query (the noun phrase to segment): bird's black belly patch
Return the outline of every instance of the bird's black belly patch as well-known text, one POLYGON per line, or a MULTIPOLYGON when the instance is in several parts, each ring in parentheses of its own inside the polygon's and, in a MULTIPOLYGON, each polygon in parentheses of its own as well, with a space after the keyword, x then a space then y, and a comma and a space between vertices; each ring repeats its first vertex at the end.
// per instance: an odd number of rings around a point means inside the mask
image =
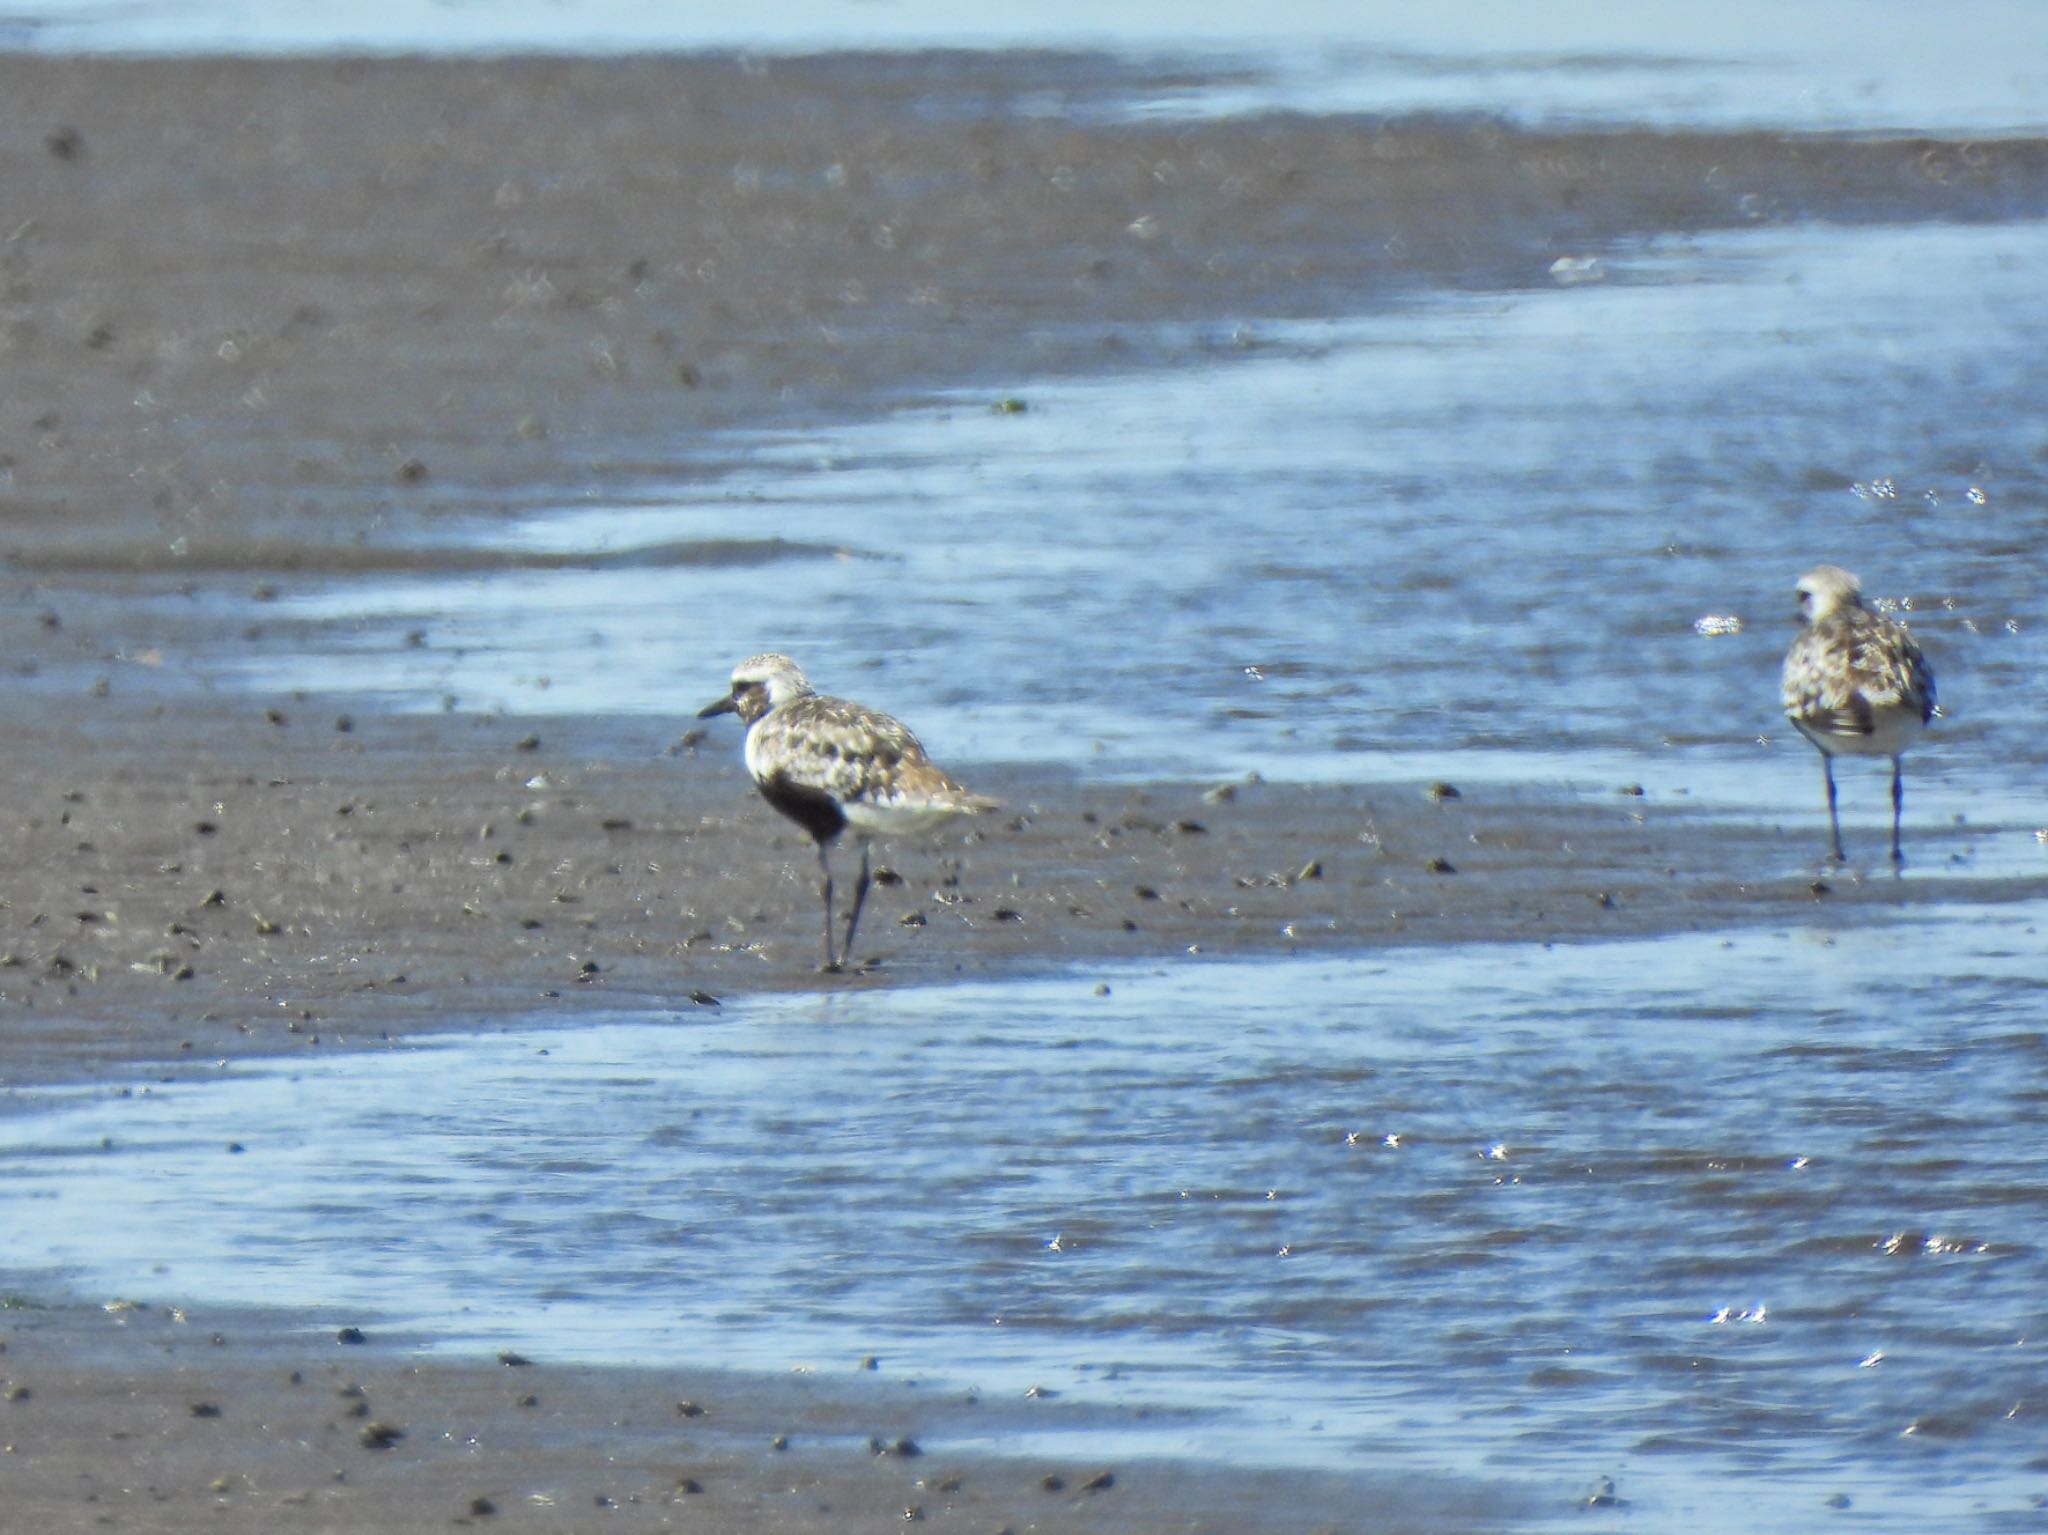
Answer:
POLYGON ((760 793, 773 808, 799 825, 821 844, 838 835, 848 823, 839 803, 829 794, 821 790, 795 783, 781 775, 774 775, 759 781, 760 793))

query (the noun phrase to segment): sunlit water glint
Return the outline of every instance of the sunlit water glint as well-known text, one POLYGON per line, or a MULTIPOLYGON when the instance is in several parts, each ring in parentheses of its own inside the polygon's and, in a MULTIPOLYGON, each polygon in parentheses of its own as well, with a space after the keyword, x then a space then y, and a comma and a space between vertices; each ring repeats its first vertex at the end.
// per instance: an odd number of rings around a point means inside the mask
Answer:
POLYGON ((1180 1407, 1118 1450, 1331 1466, 1408 1464, 1581 1482, 1614 1475, 1647 1527, 1753 1529, 1848 1492, 1867 1527, 1901 1530, 2048 1492, 2036 1433, 2048 1323, 2048 1153, 2027 1133, 2048 1089, 2039 907, 1917 920, 1939 975, 1885 928, 1386 954, 1359 960, 1178 964, 1042 982, 761 1000, 559 1031, 494 1032, 324 1061, 234 1065, 213 1082, 77 1097, 51 1114, 0 1121, 0 1244, 86 1295, 264 1301, 282 1294, 340 1318, 392 1313, 460 1346, 514 1344, 552 1356, 785 1368, 883 1353, 896 1370, 967 1388, 1180 1407))
POLYGON ((1983 136, 2048 126, 2048 26, 2030 0, 1947 0, 1937 13, 1893 0, 1725 0, 1708 7, 1685 0, 1585 0, 1541 8, 1506 0, 1445 0, 1423 7, 1392 0, 1273 0, 1254 11, 1149 0, 1044 0, 1030 7, 963 6, 939 0, 788 0, 774 7, 650 6, 635 0, 497 0, 485 7, 430 0, 368 0, 350 7, 247 4, 242 0, 42 0, 0 21, 0 43, 52 50, 273 53, 738 50, 760 57, 831 49, 1084 48, 1211 73, 1216 79, 1132 101, 1132 111, 1190 116, 1262 111, 1486 113, 1522 120, 1839 131, 1910 130, 1983 136))
MULTIPOLYGON (((1911 813, 2028 816, 2048 743, 2012 710, 2047 671, 2030 550, 2044 537, 2043 433, 2031 402, 2048 397, 2048 315, 2036 298, 2048 227, 1780 228, 1655 246, 1603 260, 1598 281, 1494 295, 1432 295, 1385 314, 1313 326, 1218 330, 1213 367, 1024 386, 1021 415, 977 398, 809 436, 759 435, 718 444, 721 474, 634 505, 563 506, 513 528, 478 526, 475 539, 557 551, 621 551, 688 540, 779 538, 844 556, 734 565, 624 567, 348 584, 277 604, 284 617, 321 621, 307 647, 269 641, 231 675, 254 686, 374 689, 410 706, 678 714, 718 689, 734 659, 770 644, 796 652, 822 686, 903 711, 949 759, 1053 760, 1109 775, 1262 773, 1320 780, 1430 775, 1649 786, 1753 810, 1812 802, 1818 774, 1777 713, 1777 666, 1794 627, 1793 581, 1823 558, 1858 569, 1873 600, 1902 602, 1937 667, 1947 716, 1914 760, 1949 790, 1909 796, 1911 813)), ((1853 814, 1882 819, 1881 791, 1851 797, 1853 814)))
MULTIPOLYGON (((1477 944, 1339 958, 1173 962, 994 984, 730 1000, 721 1008, 461 1035, 385 1050, 234 1064, 213 1081, 80 1090, 0 1121, 0 1253, 24 1293, 292 1305, 417 1328, 438 1347, 776 1370, 882 1354, 892 1370, 963 1389, 1170 1407, 1100 1450, 1332 1468, 1441 1467, 1544 1486, 1561 1517, 1641 1530, 2032 1528, 2044 1505, 2048 1233, 2048 995, 2039 906, 1814 913, 1810 927, 1548 949, 1477 944), (1574 1511, 1573 1497, 1607 1475, 1628 1507, 1574 1511)), ((1970 873, 2048 872, 2040 551, 2048 542, 2048 225, 1789 225, 1763 207, 1756 230, 1575 253, 1508 292, 1413 293, 1326 323, 1209 325, 1205 367, 1008 384, 826 428, 717 438, 689 480, 602 502, 569 485, 531 517, 433 530, 481 546, 622 557, 591 569, 285 583, 254 644, 215 651, 211 685, 371 694, 397 708, 686 717, 752 649, 791 649, 822 686, 904 714, 949 765, 1029 761, 1101 778, 1472 779, 1610 793, 1620 783, 1822 833, 1817 765, 1776 707, 1797 576, 1829 559, 1908 616, 1937 667, 1946 714, 1909 762, 1908 825, 1998 823, 1970 873), (775 558, 689 564, 631 554, 707 540, 787 544, 775 558)), ((1896 6, 1598 6, 1597 48, 1518 31, 1532 7, 1392 7, 1365 26, 1301 5, 1247 71, 1132 112, 1430 108, 1607 123, 2010 130, 2046 119, 2028 48, 1984 45, 2020 9, 1984 1, 1909 22, 1896 6), (1783 44, 1717 53, 1708 18, 1783 44)), ((66 6, 22 45, 333 47, 293 9, 196 4, 131 10, 66 6)), ((934 13, 906 5, 791 7, 787 35, 687 33, 669 43, 796 46, 841 24, 899 44, 934 13)), ((457 49, 473 7, 362 8, 385 44, 457 49)), ((493 7, 500 40, 625 24, 596 4, 493 7)), ((1866 834, 1887 816, 1879 776, 1844 772, 1845 820, 1866 834)))

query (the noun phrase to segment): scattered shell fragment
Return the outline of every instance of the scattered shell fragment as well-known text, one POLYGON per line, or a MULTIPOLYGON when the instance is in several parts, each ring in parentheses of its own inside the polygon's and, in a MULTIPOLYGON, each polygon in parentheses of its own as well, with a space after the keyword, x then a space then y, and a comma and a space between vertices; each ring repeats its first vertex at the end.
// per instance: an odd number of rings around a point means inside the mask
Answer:
POLYGON ((378 1420, 364 1424, 357 1437, 364 1448, 374 1450, 388 1450, 407 1436, 404 1428, 378 1420))

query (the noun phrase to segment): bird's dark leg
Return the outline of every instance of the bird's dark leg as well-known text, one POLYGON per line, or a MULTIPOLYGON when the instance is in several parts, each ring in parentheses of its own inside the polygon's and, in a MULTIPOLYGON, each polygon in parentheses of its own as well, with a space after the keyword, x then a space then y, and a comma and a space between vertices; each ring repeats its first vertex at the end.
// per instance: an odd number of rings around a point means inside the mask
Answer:
POLYGON ((1833 860, 1838 864, 1846 861, 1840 834, 1837 807, 1837 789, 1832 770, 1832 756, 1823 751, 1822 756, 1833 847, 1833 860))
POLYGON ((1892 759, 1893 772, 1892 779, 1892 800, 1894 813, 1891 857, 1896 868, 1903 865, 1901 842, 1901 828, 1903 797, 1901 758, 1895 754, 1892 759))
POLYGON ((870 872, 870 850, 868 842, 863 840, 861 844, 861 865, 851 910, 847 924, 844 945, 842 949, 842 962, 850 964, 853 939, 871 881, 870 872))
POLYGON ((834 924, 833 920, 834 884, 830 866, 828 843, 821 841, 817 844, 822 874, 821 895, 824 912, 825 959, 821 968, 824 973, 837 973, 841 968, 841 964, 834 951, 834 924))

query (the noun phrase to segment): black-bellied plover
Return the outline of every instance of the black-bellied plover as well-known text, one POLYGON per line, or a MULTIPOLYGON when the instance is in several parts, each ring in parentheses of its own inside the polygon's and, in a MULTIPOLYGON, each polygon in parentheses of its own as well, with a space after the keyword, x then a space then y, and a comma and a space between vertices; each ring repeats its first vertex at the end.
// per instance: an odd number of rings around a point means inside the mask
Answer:
POLYGON ((1903 863, 1900 841, 1902 798, 1901 755, 1935 714, 1936 695, 1933 671, 1905 626, 1863 606, 1857 577, 1836 566, 1822 565, 1808 572, 1796 587, 1805 627, 1789 649, 1782 670, 1782 699, 1787 718, 1822 754, 1835 862, 1844 861, 1831 760, 1837 753, 1890 757, 1892 765, 1892 860, 1903 863))
POLYGON ((876 835, 921 831, 956 816, 995 810, 998 802, 968 790, 933 763, 910 730, 894 718, 843 699, 817 694, 792 658, 773 652, 752 656, 733 669, 730 692, 699 711, 701 718, 735 712, 747 726, 744 748, 745 765, 767 802, 815 838, 821 867, 826 972, 845 968, 871 879, 869 841, 876 835), (834 947, 834 887, 829 852, 832 842, 850 826, 861 845, 861 866, 842 945, 834 947))

